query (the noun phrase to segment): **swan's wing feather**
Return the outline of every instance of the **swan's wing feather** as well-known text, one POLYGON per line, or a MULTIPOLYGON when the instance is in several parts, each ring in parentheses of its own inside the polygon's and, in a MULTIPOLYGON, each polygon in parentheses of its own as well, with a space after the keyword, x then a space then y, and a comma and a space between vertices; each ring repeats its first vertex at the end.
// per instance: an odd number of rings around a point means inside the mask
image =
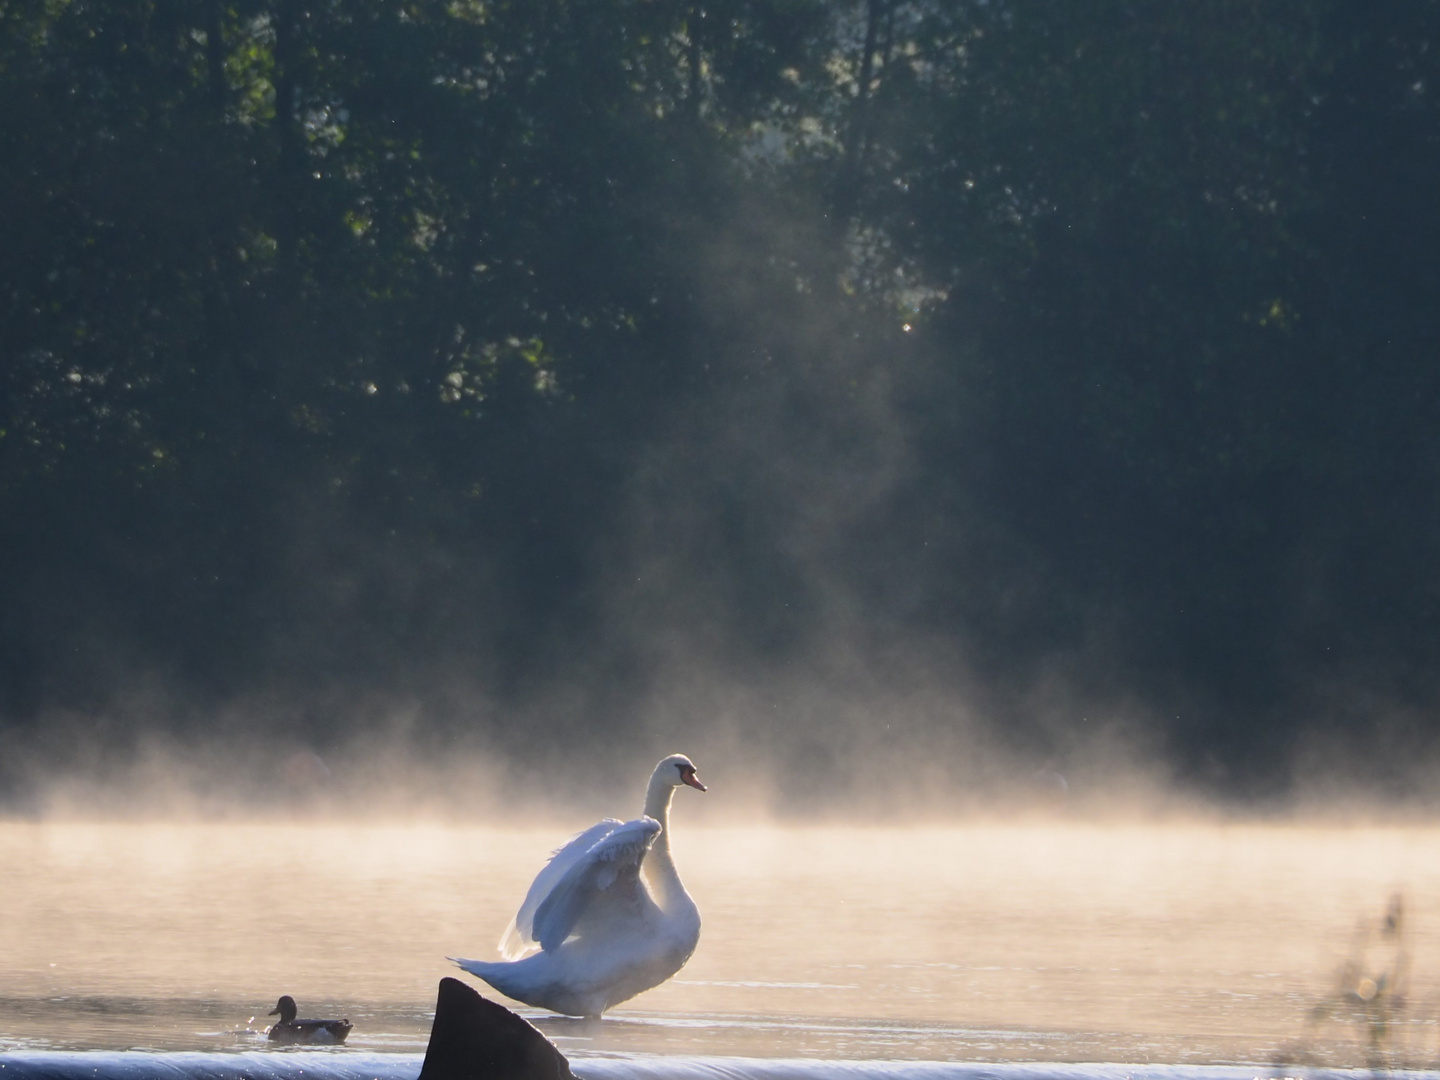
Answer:
POLYGON ((577 835, 553 853, 547 864, 539 873, 529 889, 519 910, 506 929, 499 944, 501 955, 508 960, 518 959, 538 941, 533 929, 535 912, 554 887, 593 846, 623 824, 617 819, 607 818, 577 835))
POLYGON ((658 822, 648 816, 620 824, 593 844, 581 860, 574 863, 534 911, 533 934, 543 949, 549 950, 559 945, 569 936, 590 906, 617 882, 632 889, 637 886, 640 865, 661 829, 658 822))

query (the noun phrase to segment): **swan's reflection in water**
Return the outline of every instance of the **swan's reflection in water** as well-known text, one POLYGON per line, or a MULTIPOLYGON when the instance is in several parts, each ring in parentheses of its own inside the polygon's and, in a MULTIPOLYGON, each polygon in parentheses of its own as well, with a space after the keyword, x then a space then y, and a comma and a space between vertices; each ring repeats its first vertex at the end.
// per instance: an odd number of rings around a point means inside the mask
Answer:
MULTIPOLYGON (((558 1017, 539 1020, 548 1032, 577 1051, 1044 1060, 1268 1061, 1295 1036, 1349 954, 1354 916, 1403 886, 1408 1007, 1392 1021, 1421 1063, 1440 1055, 1435 1019, 1440 1000, 1440 829, 1213 826, 991 825, 941 829, 719 829, 688 826, 675 834, 676 858, 705 919, 700 948, 679 976, 619 1009, 597 1029, 558 1017)), ((439 827, 10 825, 0 826, 0 1044, 214 1049, 237 1045, 247 1017, 268 1010, 281 991, 356 1023, 349 1042, 361 1051, 423 1048, 437 980, 452 971, 444 955, 489 953, 558 832, 439 827)), ((1329 1063, 1365 1064, 1368 1038, 1338 1016, 1315 1032, 1311 1050, 1329 1063)))

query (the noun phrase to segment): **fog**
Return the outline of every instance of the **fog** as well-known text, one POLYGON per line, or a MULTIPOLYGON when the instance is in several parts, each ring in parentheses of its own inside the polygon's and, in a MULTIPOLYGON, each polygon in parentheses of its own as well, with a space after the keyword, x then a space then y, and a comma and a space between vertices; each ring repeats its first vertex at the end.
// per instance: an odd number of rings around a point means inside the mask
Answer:
MULTIPOLYGON (((396 529, 342 501, 315 504, 300 481, 263 510, 271 568, 235 659, 225 653, 235 609, 221 606, 216 625, 162 627, 163 637, 197 631, 193 650, 130 641, 105 600, 79 637, 32 619, 36 649, 73 650, 86 694, 50 687, 0 727, 0 810, 15 818, 436 820, 561 826, 596 813, 627 814, 652 761, 676 749, 692 755, 718 792, 693 812, 700 823, 809 822, 924 824, 961 820, 1419 820, 1437 808, 1432 714, 1388 690, 1385 670, 1329 670, 1315 689, 1287 690, 1261 704, 1206 678, 1210 658, 1184 655, 1185 627, 1151 625, 1166 598, 1065 593, 1048 550, 985 497, 986 486, 1020 479, 1030 466, 998 457, 982 436, 994 422, 956 390, 951 360, 914 325, 846 311, 832 295, 783 304, 744 276, 748 247, 759 233, 778 237, 800 281, 822 244, 770 209, 746 203, 734 222, 691 252, 701 283, 684 379, 640 440, 625 445, 602 515, 577 522, 564 494, 539 488, 506 505, 533 514, 520 555, 396 529), (937 419, 935 400, 956 411, 937 419)), ((28 604, 87 610, 36 589, 28 604)), ((1236 640, 1260 640, 1236 608, 1236 640)), ((1279 662, 1265 677, 1283 684, 1291 676, 1279 662)), ((68 573, 112 573, 101 560, 68 573)))
MULTIPOLYGON (((672 817, 676 862, 705 922, 697 953, 675 978, 591 1023, 527 1012, 566 1052, 992 1061, 1230 1062, 1431 1067, 1439 1056, 1438 834, 1434 828, 1299 828, 1292 825, 1008 823, 922 828, 909 823, 785 828, 704 823, 720 784, 706 795, 680 790, 672 817)), ((437 978, 455 972, 446 955, 489 956, 531 878, 562 834, 551 828, 339 823, 100 824, 55 822, 0 824, 6 887, 0 897, 0 997, 8 1004, 1 1038, 7 1048, 152 1048, 225 1051, 253 1045, 277 994, 292 993, 307 1011, 352 1019, 351 1049, 414 1052, 424 1047, 437 978)))
MULTIPOLYGON (((771 734, 733 720, 735 709, 770 720, 786 711, 789 699, 780 694, 736 697, 704 710, 705 724, 672 724, 667 734, 628 738, 617 745, 590 743, 542 746, 521 758, 464 744, 426 755, 409 739, 406 717, 379 723, 336 748, 298 738, 207 741, 129 731, 123 741, 88 744, 94 727, 77 724, 64 754, 10 752, 3 820, 27 821, 464 823, 503 828, 549 826, 557 841, 598 817, 638 815, 652 762, 680 750, 695 760, 713 793, 685 811, 701 825, 855 825, 898 828, 968 823, 1072 822, 1102 825, 1270 822, 1322 826, 1410 825, 1435 819, 1430 799, 1391 797, 1371 778, 1329 764, 1334 747, 1324 747, 1314 772, 1286 784, 1287 795, 1259 802, 1218 797, 1179 783, 1163 764, 1138 752, 1134 743, 1104 732, 1062 754, 1027 756, 989 739, 983 729, 945 727, 942 741, 900 719, 821 708, 822 718, 771 734)), ((1411 769, 1416 786, 1431 773, 1423 762, 1411 769)))

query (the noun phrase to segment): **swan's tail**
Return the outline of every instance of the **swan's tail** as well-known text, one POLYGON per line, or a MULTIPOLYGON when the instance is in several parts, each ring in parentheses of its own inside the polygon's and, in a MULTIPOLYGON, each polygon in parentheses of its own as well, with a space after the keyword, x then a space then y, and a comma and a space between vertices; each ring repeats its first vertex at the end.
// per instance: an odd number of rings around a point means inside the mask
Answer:
POLYGON ((495 962, 453 957, 445 957, 463 970, 484 980, 489 981, 487 977, 496 967, 501 966, 495 962))
POLYGON ((523 961, 508 962, 502 961, 486 961, 464 958, 446 957, 462 969, 482 980, 495 990, 510 998, 530 1004, 536 1004, 532 999, 533 980, 527 978, 531 968, 523 961))

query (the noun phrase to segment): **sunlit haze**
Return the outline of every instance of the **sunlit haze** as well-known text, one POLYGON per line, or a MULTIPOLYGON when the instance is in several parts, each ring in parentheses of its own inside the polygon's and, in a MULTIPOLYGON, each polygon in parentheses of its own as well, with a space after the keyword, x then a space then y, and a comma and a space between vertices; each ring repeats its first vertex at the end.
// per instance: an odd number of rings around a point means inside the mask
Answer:
POLYGON ((0 1080, 349 1080, 414 1080, 447 974, 509 1001, 571 1056, 659 1070, 585 1080, 1058 1080, 1006 1062, 1069 1063, 1062 1080, 1127 1080, 1135 1062, 1181 1070, 1160 1080, 1238 1080, 1314 1067, 1440 1068, 1440 2, 1081 0, 243 0, 0 0, 0 1080))
MULTIPOLYGON (((701 947, 677 978, 625 1005, 599 1026, 555 1018, 538 1021, 570 1054, 604 1050, 998 1060, 1264 1061, 1304 1052, 1334 1063, 1366 1061, 1369 1029, 1339 981, 1347 959, 1378 975, 1395 958, 1378 928, 1392 894, 1404 895, 1410 1007, 1386 1051, 1420 1064, 1435 1060, 1440 983, 1440 829, 1214 825, 995 824, 941 828, 686 827, 681 813, 675 839, 679 868, 704 915, 701 947), (1317 1006, 1335 1013, 1317 1024, 1317 1006)), ((454 826, 10 824, 0 827, 0 998, 10 1003, 0 1046, 231 1048, 244 1045, 281 992, 322 1013, 350 1016, 358 1049, 421 1049, 437 979, 452 972, 446 955, 489 956, 531 877, 564 834, 454 826)))

